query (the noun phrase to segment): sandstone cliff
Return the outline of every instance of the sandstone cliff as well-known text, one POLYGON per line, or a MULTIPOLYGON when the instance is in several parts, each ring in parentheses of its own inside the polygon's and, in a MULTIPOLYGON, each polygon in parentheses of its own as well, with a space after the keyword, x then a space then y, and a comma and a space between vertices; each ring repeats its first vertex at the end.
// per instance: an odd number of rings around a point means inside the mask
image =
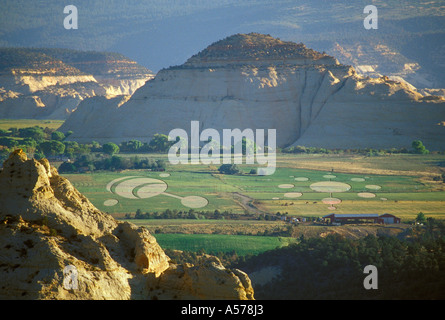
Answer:
POLYGON ((215 43, 191 58, 183 65, 161 70, 156 77, 137 90, 127 102, 105 114, 109 108, 99 100, 83 102, 75 113, 80 114, 67 119, 61 130, 74 132, 71 139, 83 142, 94 140, 101 142, 115 141, 120 142, 135 139, 149 141, 155 133, 168 134, 172 129, 179 128, 189 131, 191 120, 200 120, 200 130, 207 128, 221 129, 277 129, 277 146, 283 147, 295 144, 333 148, 374 148, 409 147, 414 139, 422 139, 430 150, 445 149, 445 127, 438 125, 445 117, 445 100, 439 97, 426 98, 407 84, 384 77, 372 79, 359 76, 352 67, 339 64, 333 57, 308 49, 304 45, 280 41, 264 34, 233 35, 215 43), (79 121, 75 119, 85 119, 90 108, 101 109, 105 116, 87 121, 79 121))
POLYGON ((155 77, 152 72, 133 61, 118 54, 95 52, 83 52, 74 50, 52 49, 0 48, 0 110, 0 118, 41 118, 64 119, 74 110, 83 99, 98 96, 114 97, 120 95, 131 95, 147 81, 155 77))
POLYGON ((198 266, 173 264, 147 229, 118 221, 97 209, 51 166, 46 159, 39 161, 29 158, 19 149, 11 154, 0 173, 0 273, 0 299, 253 299, 253 291, 248 276, 241 271, 225 269, 216 258, 210 258, 198 266), (75 269, 75 279, 69 276, 67 285, 67 271, 75 269))

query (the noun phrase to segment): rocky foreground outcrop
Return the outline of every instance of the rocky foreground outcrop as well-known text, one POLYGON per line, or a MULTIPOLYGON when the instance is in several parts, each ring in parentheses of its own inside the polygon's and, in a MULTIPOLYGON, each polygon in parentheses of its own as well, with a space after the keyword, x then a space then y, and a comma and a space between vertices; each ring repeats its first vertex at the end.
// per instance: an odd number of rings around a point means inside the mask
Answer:
POLYGON ((248 276, 243 271, 225 269, 217 258, 211 256, 198 265, 185 264, 181 265, 173 264, 147 229, 125 222, 120 222, 96 208, 50 165, 46 159, 41 160, 27 159, 26 154, 19 150, 11 154, 0 174, 0 299, 253 299, 253 290, 248 276))
POLYGON ((270 36, 252 33, 246 35, 238 34, 216 42, 192 57, 184 64, 159 71, 155 78, 136 91, 128 101, 119 107, 109 108, 109 104, 98 100, 85 100, 59 130, 75 132, 69 138, 81 142, 120 142, 135 139, 147 142, 157 133, 167 134, 177 128, 190 132, 190 121, 200 121, 200 131, 209 128, 216 129, 222 135, 223 129, 276 129, 277 146, 301 145, 329 148, 410 148, 413 140, 421 139, 429 150, 445 150, 445 127, 439 124, 445 119, 445 100, 440 97, 424 96, 405 83, 392 80, 385 76, 375 79, 359 76, 352 67, 340 64, 335 58, 307 48, 302 44, 281 41, 270 36), (104 115, 99 118, 87 118, 91 108, 104 115))

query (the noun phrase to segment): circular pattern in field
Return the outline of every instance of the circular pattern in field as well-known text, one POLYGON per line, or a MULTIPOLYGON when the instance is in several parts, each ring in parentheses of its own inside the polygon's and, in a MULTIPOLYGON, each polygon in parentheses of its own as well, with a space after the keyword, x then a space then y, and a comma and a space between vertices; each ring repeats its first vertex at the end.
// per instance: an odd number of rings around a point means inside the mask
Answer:
POLYGON ((128 176, 119 178, 113 180, 107 184, 106 189, 110 192, 112 192, 111 187, 112 189, 112 186, 116 184, 118 182, 126 179, 137 178, 137 176, 128 176))
POLYGON ((363 182, 366 180, 363 178, 352 178, 349 180, 356 182, 363 182))
POLYGON ((372 190, 380 190, 381 188, 381 186, 375 185, 366 185, 365 188, 372 190))
POLYGON ((200 208, 204 207, 208 204, 208 200, 205 198, 198 196, 189 196, 182 199, 181 202, 184 206, 191 208, 200 208))
POLYGON ((302 196, 304 194, 297 192, 288 192, 290 193, 286 193, 285 192, 284 197, 291 198, 297 198, 302 196))
POLYGON ((115 187, 114 193, 125 198, 132 199, 144 199, 156 196, 162 193, 167 190, 167 185, 164 181, 156 179, 141 177, 127 180, 120 183, 115 187), (134 192, 136 188, 138 188, 136 194, 134 192))
POLYGON ((104 205, 107 206, 113 206, 117 204, 118 204, 118 200, 114 199, 108 199, 104 201, 104 205))
POLYGON ((146 185, 145 185, 138 189, 136 193, 139 198, 141 199, 145 199, 153 197, 158 195, 166 191, 167 189, 167 184, 163 183, 151 183, 146 185))
POLYGON ((288 188, 292 188, 295 186, 292 184, 282 184, 277 186, 279 187, 277 188, 290 189, 288 188))
MULTIPOLYGON (((128 176, 116 179, 108 183, 106 187, 107 190, 112 193, 128 199, 145 199, 154 197, 162 194, 180 199, 182 204, 190 208, 201 208, 207 206, 209 202, 207 199, 199 196, 189 196, 185 198, 171 194, 165 192, 169 186, 162 180, 138 176, 128 176)), ((117 204, 119 200, 109 199, 104 202, 104 206, 112 206, 117 204)), ((164 177, 171 176, 167 173, 164 173, 159 175, 164 177)))
POLYGON ((298 177, 294 179, 295 181, 304 182, 309 180, 309 178, 305 177, 298 177))
POLYGON ((159 174, 159 176, 165 178, 166 177, 170 177, 170 174, 168 173, 163 173, 159 174))
POLYGON ((345 183, 330 181, 324 181, 322 182, 317 182, 310 185, 311 189, 317 192, 325 192, 329 193, 334 192, 345 192, 351 189, 351 186, 345 183))
POLYGON ((337 177, 334 175, 329 174, 322 176, 327 179, 334 179, 337 177))
POLYGON ((376 196, 375 194, 366 192, 361 192, 363 193, 358 193, 357 195, 362 198, 375 198, 376 196))
POLYGON ((340 199, 334 198, 326 198, 322 199, 322 201, 323 203, 332 205, 341 203, 342 201, 340 199))

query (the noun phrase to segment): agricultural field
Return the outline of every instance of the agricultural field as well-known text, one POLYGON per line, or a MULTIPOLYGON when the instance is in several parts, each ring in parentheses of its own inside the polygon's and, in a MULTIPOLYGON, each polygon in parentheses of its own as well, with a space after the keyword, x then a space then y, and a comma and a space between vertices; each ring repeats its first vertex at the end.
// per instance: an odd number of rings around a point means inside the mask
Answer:
POLYGON ((43 128, 47 127, 51 129, 58 129, 64 122, 64 120, 52 120, 44 119, 46 120, 28 119, 0 119, 0 129, 4 130, 8 130, 10 128, 16 128, 18 129, 31 127, 38 126, 43 128))
POLYGON ((156 239, 162 248, 196 252, 204 248, 206 253, 213 254, 221 252, 227 253, 235 251, 238 255, 243 256, 249 254, 256 255, 262 252, 289 245, 289 244, 297 242, 297 238, 281 237, 259 236, 231 235, 219 235, 197 234, 192 235, 186 234, 155 234, 156 239))
MULTIPOLYGON (((161 212, 167 209, 182 211, 193 209, 199 211, 230 211, 234 213, 286 213, 290 216, 313 217, 320 217, 332 212, 345 213, 391 213, 405 220, 413 220, 419 212, 438 218, 445 218, 445 184, 440 181, 433 181, 433 177, 441 174, 445 161, 445 155, 398 155, 371 157, 344 155, 300 155, 278 154, 277 159, 278 167, 274 175, 266 176, 248 174, 253 167, 246 165, 240 165, 244 175, 223 175, 218 173, 216 166, 198 165, 167 165, 166 172, 152 172, 145 170, 128 170, 120 172, 101 172, 78 174, 64 174, 68 179, 100 209, 117 217, 122 217, 128 213, 134 213, 139 209, 143 212, 161 212)), ((166 155, 151 154, 138 156, 166 159, 166 155)))

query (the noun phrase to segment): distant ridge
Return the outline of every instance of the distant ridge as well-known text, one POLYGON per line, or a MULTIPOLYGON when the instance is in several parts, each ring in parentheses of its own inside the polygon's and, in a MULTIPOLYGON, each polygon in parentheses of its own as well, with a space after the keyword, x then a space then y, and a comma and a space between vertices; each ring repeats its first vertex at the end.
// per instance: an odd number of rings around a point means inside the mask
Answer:
POLYGON ((112 52, 84 51, 56 48, 0 48, 0 118, 29 118, 52 119, 65 119, 78 105, 85 98, 97 96, 112 97, 132 94, 147 81, 153 78, 155 73, 121 54, 112 52))
POLYGON ((31 69, 56 75, 83 75, 87 74, 98 75, 117 76, 121 77, 130 75, 134 76, 152 74, 153 72, 121 54, 113 52, 83 51, 69 49, 51 48, 0 48, 0 72, 2 73, 17 70, 24 72, 31 69))
POLYGON ((246 59, 251 58, 256 59, 265 58, 293 59, 297 58, 318 59, 325 57, 331 57, 327 55, 308 48, 302 43, 286 42, 272 36, 258 33, 240 34, 238 33, 216 42, 212 44, 202 51, 190 58, 189 61, 199 59, 203 60, 222 59, 230 59, 241 58, 246 59))

